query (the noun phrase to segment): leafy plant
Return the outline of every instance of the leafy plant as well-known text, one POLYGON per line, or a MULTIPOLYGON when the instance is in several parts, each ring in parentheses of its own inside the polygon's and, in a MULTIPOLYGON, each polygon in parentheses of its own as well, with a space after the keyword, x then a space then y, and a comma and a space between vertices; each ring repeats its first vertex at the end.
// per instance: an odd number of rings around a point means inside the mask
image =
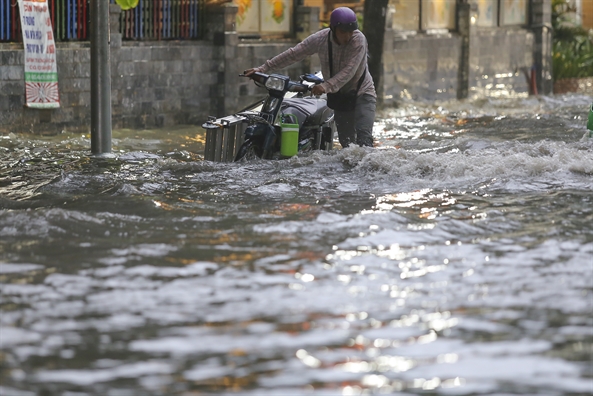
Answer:
POLYGON ((139 0, 116 0, 116 3, 120 6, 123 11, 128 10, 134 8, 138 6, 139 0))
POLYGON ((553 45, 553 77, 555 81, 564 78, 568 78, 593 77, 593 32, 588 32, 583 28, 575 23, 574 16, 576 10, 568 0, 553 0, 552 7, 553 45))

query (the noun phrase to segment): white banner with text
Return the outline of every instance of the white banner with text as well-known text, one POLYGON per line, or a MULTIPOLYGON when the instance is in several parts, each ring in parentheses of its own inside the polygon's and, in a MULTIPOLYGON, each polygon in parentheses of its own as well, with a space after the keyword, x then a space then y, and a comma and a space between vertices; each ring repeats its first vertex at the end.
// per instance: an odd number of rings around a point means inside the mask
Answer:
POLYGON ((60 108, 59 97, 57 67, 56 58, 56 51, 52 27, 47 0, 19 0, 19 6, 24 47, 25 67, 26 106, 33 108, 60 108))

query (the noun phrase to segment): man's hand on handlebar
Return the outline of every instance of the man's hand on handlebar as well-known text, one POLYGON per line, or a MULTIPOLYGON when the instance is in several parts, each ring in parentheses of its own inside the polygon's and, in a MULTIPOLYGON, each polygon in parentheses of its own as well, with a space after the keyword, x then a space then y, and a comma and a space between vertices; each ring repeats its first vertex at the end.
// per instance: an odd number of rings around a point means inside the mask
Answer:
POLYGON ((318 84, 313 87, 311 91, 313 95, 318 96, 319 96, 326 92, 324 87, 318 84))
POLYGON ((244 70, 243 75, 247 76, 247 77, 255 73, 256 71, 256 69, 254 68, 249 68, 251 69, 244 70))

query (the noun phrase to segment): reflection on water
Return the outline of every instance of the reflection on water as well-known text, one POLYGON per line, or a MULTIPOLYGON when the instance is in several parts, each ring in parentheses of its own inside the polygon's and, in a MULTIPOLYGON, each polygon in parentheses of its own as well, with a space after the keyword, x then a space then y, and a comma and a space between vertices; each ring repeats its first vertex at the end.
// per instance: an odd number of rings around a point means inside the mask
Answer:
POLYGON ((496 99, 428 105, 414 102, 382 112, 375 125, 378 148, 351 148, 278 161, 256 161, 246 164, 218 164, 202 161, 203 133, 195 127, 156 131, 114 131, 114 159, 89 159, 89 136, 64 133, 54 136, 0 135, 0 282, 2 288, 0 326, 0 395, 168 395, 225 394, 266 395, 459 394, 527 394, 578 395, 591 393, 593 341, 593 140, 583 138, 590 97, 562 96, 547 98, 496 99))

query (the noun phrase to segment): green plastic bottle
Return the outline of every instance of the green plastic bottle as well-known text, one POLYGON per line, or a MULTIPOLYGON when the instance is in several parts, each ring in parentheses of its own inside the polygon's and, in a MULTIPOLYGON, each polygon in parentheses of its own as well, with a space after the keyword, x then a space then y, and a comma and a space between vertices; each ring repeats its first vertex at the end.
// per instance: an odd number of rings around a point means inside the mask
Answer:
POLYGON ((589 135, 588 133, 589 138, 593 138, 593 104, 591 104, 589 111, 587 127, 588 131, 589 129, 589 135))
POLYGON ((292 157, 298 153, 299 131, 299 126, 298 121, 295 115, 291 114, 282 114, 281 125, 281 140, 280 138, 281 147, 280 152, 283 157, 292 157))

